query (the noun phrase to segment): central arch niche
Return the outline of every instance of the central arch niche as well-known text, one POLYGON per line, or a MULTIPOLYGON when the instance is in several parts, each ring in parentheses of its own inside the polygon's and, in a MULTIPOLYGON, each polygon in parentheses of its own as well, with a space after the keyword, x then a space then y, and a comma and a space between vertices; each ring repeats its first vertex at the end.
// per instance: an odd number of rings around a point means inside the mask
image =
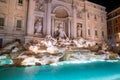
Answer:
POLYGON ((69 16, 66 10, 64 9, 60 9, 62 8, 55 10, 55 17, 60 18, 67 18, 69 16))
POLYGON ((70 15, 68 9, 65 9, 67 8, 60 6, 62 7, 58 7, 54 9, 55 18, 53 19, 55 20, 54 24, 55 26, 54 31, 56 31, 57 30, 59 25, 61 24, 62 25, 65 32, 68 37, 70 36, 69 33, 70 35, 70 30, 69 32, 70 26, 69 17, 70 15))

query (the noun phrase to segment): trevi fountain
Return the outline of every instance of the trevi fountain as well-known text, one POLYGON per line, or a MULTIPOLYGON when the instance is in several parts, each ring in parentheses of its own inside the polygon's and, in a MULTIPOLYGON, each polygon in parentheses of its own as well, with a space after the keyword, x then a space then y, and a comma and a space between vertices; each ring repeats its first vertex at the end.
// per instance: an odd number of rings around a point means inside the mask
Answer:
MULTIPOLYGON (((91 10, 86 8, 85 4, 91 4, 90 6, 93 4, 86 0, 85 1, 87 2, 82 2, 85 0, 78 0, 82 4, 78 5, 77 2, 70 2, 75 0, 45 0, 47 2, 43 4, 47 7, 42 6, 44 5, 38 2, 41 1, 39 2, 45 1, 43 0, 29 0, 28 20, 27 22, 28 26, 25 38, 25 43, 21 42, 21 40, 17 39, 11 41, 4 46, 0 51, 0 80, 120 80, 120 56, 116 53, 111 50, 112 48, 105 39, 107 34, 104 28, 106 28, 105 26, 101 29, 94 27, 94 28, 90 28, 89 26, 94 24, 93 21, 87 21, 87 19, 85 15, 87 11, 91 10), (104 33, 102 36, 102 41, 100 36, 97 38, 100 38, 100 42, 95 42, 97 41, 91 39, 96 39, 97 37, 96 37, 99 33, 96 31, 96 36, 94 36, 92 32, 91 37, 92 38, 87 38, 87 28, 90 36, 90 30, 92 29, 91 33, 92 31, 93 33, 95 28, 100 32, 104 31, 105 35, 104 33), (45 12, 45 19, 44 17, 44 13, 42 12, 45 12), (73 10, 73 15, 72 13, 73 10), (83 27, 86 26, 88 27, 83 27)), ((100 10, 104 10, 103 6, 100 10)), ((105 25, 103 21, 100 25, 104 24, 105 25)), ((100 12, 104 12, 106 11, 102 11, 100 12)), ((87 17, 89 18, 89 14, 87 17)), ((92 11, 95 12, 97 11, 92 11)))

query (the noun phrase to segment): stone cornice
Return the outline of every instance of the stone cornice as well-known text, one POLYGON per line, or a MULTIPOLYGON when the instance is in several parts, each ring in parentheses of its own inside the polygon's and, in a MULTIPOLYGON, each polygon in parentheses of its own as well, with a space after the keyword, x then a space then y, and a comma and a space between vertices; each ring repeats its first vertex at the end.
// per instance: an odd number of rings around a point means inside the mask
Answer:
POLYGON ((53 1, 51 0, 44 0, 46 4, 47 3, 51 3, 53 1))

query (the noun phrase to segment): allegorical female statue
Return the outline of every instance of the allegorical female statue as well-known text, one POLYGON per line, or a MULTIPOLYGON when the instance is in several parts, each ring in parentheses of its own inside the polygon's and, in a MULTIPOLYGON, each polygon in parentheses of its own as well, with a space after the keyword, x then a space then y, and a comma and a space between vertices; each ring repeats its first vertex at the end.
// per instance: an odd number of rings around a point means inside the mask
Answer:
POLYGON ((34 30, 34 34, 37 35, 42 35, 42 23, 40 19, 38 19, 35 23, 34 30))
POLYGON ((77 37, 82 37, 82 25, 80 24, 78 24, 77 29, 77 37))

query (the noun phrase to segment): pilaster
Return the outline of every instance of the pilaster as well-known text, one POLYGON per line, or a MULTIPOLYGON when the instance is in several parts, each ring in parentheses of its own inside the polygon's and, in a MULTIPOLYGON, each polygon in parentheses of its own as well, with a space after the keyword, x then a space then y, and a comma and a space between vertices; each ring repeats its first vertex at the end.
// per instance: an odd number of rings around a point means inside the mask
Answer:
POLYGON ((34 34, 34 14, 35 4, 35 0, 29 0, 28 15, 28 19, 27 26, 27 36, 33 36, 34 34))
POLYGON ((52 0, 45 0, 46 10, 47 8, 46 13, 46 23, 47 25, 46 24, 47 30, 47 35, 51 35, 51 4, 52 0))

